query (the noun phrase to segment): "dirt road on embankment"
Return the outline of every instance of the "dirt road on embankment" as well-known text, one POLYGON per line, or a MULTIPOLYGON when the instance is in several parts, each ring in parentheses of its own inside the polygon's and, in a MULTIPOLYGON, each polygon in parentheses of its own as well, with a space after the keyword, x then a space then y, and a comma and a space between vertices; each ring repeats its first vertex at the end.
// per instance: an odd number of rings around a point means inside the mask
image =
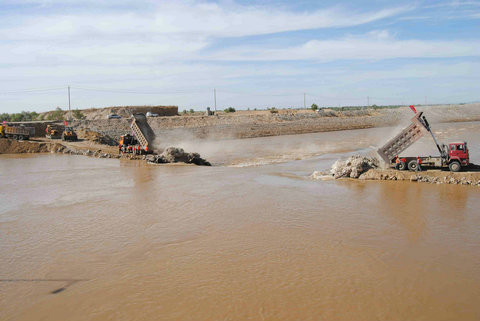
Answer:
POLYGON ((58 153, 76 155, 82 155, 103 158, 118 158, 122 157, 118 153, 118 147, 101 144, 86 140, 74 142, 68 142, 57 139, 56 140, 44 138, 35 138, 27 141, 19 141, 11 139, 0 139, 0 154, 40 153, 58 153))
POLYGON ((465 171, 453 173, 447 170, 443 171, 441 170, 429 170, 417 172, 405 171, 400 171, 392 169, 371 169, 359 176, 359 180, 393 180, 402 181, 423 182, 435 184, 452 184, 465 185, 480 186, 480 166, 476 165, 471 165, 473 166, 465 171))

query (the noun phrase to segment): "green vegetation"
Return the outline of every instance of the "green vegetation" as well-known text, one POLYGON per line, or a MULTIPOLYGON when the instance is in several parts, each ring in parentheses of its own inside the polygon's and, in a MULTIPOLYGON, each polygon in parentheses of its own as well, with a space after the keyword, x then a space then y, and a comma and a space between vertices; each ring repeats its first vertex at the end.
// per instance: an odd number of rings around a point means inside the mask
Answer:
POLYGON ((274 114, 278 113, 278 109, 277 111, 276 107, 271 107, 273 108, 268 108, 266 109, 270 111, 270 113, 274 114))
POLYGON ((194 113, 194 109, 190 109, 189 111, 192 115, 194 113))
POLYGON ((48 114, 46 118, 48 120, 63 120, 64 116, 63 110, 59 107, 57 107, 54 111, 48 114))
POLYGON ((236 112, 235 108, 231 107, 229 107, 223 110, 225 111, 223 112, 228 113, 232 113, 236 112))
POLYGON ((0 120, 2 121, 15 122, 28 121, 37 120, 37 119, 40 115, 36 112, 31 112, 23 111, 20 113, 15 113, 11 114, 5 113, 0 114, 0 120))
POLYGON ((314 111, 318 110, 318 105, 314 104, 312 104, 311 107, 312 110, 314 111))
POLYGON ((73 117, 76 119, 85 119, 85 116, 80 110, 76 109, 73 112, 73 117))

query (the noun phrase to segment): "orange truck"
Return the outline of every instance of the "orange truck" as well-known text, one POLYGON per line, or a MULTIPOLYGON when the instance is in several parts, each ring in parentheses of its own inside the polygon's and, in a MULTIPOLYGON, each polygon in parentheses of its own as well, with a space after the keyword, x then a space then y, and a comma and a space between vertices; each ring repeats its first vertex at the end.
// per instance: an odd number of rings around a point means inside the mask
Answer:
POLYGON ((18 140, 27 140, 32 136, 35 134, 35 129, 32 127, 27 127, 23 125, 11 125, 4 123, 0 125, 0 137, 3 138, 10 138, 18 140))

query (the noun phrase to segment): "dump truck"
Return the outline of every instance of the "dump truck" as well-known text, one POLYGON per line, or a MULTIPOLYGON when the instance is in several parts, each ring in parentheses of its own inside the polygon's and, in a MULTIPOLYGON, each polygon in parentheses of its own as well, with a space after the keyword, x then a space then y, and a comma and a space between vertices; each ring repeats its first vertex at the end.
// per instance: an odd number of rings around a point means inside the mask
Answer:
POLYGON ((128 135, 124 135, 120 136, 119 145, 119 154, 126 153, 136 153, 137 149, 139 149, 140 145, 139 145, 137 140, 134 135, 126 134, 128 135))
POLYGON ((155 138, 155 134, 149 124, 148 124, 146 116, 143 114, 138 113, 132 115, 132 121, 130 126, 132 130, 132 136, 131 134, 121 136, 119 142, 119 153, 149 154, 153 152, 152 145, 155 138))
POLYGON ((467 142, 463 141, 440 145, 437 140, 423 112, 417 112, 413 105, 409 107, 415 112, 415 116, 411 120, 411 124, 404 129, 397 135, 376 151, 389 167, 394 167, 399 170, 406 170, 415 171, 419 165, 423 167, 438 168, 448 168, 453 172, 457 172, 470 165, 469 158, 469 151, 467 147, 467 142), (400 156, 400 154, 426 134, 430 133, 440 155, 438 156, 400 156))
POLYGON ((5 138, 10 138, 18 140, 27 140, 32 136, 34 136, 35 130, 33 127, 27 127, 23 125, 11 125, 4 123, 0 125, 0 137, 5 138))

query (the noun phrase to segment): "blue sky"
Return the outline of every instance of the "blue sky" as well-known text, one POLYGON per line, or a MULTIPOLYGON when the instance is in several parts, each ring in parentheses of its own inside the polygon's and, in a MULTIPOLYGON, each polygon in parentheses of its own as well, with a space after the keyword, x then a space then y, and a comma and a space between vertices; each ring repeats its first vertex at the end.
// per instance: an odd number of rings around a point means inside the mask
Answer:
POLYGON ((237 108, 302 107, 305 92, 308 106, 314 103, 323 106, 366 105, 368 96, 370 104, 402 104, 471 102, 480 100, 480 1, 344 1, 244 1, 62 0, 0 0, 0 112, 18 112, 22 110, 46 111, 56 107, 67 108, 67 85, 72 86, 72 108, 83 108, 120 105, 174 104, 183 109, 202 109, 213 105, 213 88, 217 89, 218 109, 232 106, 237 108))

